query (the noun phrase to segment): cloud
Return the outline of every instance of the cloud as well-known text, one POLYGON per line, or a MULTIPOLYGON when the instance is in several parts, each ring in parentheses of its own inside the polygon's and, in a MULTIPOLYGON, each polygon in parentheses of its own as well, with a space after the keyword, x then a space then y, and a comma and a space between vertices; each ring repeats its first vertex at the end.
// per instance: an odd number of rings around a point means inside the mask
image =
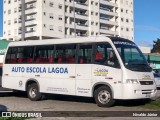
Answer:
POLYGON ((138 46, 151 47, 152 49, 153 45, 153 41, 147 40, 137 40, 135 41, 138 46))
POLYGON ((160 32, 160 28, 154 26, 146 25, 135 25, 135 29, 144 30, 155 32, 160 32))

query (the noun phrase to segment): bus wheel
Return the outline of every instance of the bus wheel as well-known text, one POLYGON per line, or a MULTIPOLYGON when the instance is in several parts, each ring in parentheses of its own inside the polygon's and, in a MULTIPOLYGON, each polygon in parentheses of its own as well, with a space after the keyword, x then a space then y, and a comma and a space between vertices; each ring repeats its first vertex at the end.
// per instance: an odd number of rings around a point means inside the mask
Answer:
POLYGON ((115 102, 116 101, 112 99, 112 93, 110 88, 106 86, 103 86, 99 87, 99 88, 95 90, 94 95, 95 100, 98 106, 101 107, 111 107, 115 102))
POLYGON ((42 96, 40 92, 39 93, 38 85, 35 83, 28 85, 27 90, 28 98, 32 101, 36 101, 40 100, 42 96))

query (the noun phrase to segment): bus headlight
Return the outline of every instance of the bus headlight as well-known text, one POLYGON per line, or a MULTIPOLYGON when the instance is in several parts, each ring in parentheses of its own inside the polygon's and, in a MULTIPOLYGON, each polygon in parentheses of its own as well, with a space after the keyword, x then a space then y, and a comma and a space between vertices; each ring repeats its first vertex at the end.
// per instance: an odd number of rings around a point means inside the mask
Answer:
POLYGON ((136 79, 127 79, 126 82, 130 84, 139 84, 139 81, 136 79))

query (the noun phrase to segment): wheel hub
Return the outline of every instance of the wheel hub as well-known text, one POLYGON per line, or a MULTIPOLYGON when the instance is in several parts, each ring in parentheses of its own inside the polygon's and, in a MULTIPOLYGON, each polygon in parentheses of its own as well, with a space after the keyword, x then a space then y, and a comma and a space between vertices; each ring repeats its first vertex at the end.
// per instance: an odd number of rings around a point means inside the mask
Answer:
POLYGON ((105 104, 109 102, 111 98, 111 96, 109 92, 105 90, 101 91, 100 91, 98 95, 98 100, 103 104, 105 104))

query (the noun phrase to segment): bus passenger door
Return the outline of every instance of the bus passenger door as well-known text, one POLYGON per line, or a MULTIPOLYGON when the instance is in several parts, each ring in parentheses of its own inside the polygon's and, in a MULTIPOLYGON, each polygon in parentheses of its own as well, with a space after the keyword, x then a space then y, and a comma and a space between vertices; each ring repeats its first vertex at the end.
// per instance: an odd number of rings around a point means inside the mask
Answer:
POLYGON ((91 71, 92 66, 91 62, 92 52, 93 48, 92 50, 93 45, 91 44, 86 45, 86 44, 84 45, 79 45, 78 48, 78 64, 76 66, 76 95, 79 96, 91 96, 91 71))

